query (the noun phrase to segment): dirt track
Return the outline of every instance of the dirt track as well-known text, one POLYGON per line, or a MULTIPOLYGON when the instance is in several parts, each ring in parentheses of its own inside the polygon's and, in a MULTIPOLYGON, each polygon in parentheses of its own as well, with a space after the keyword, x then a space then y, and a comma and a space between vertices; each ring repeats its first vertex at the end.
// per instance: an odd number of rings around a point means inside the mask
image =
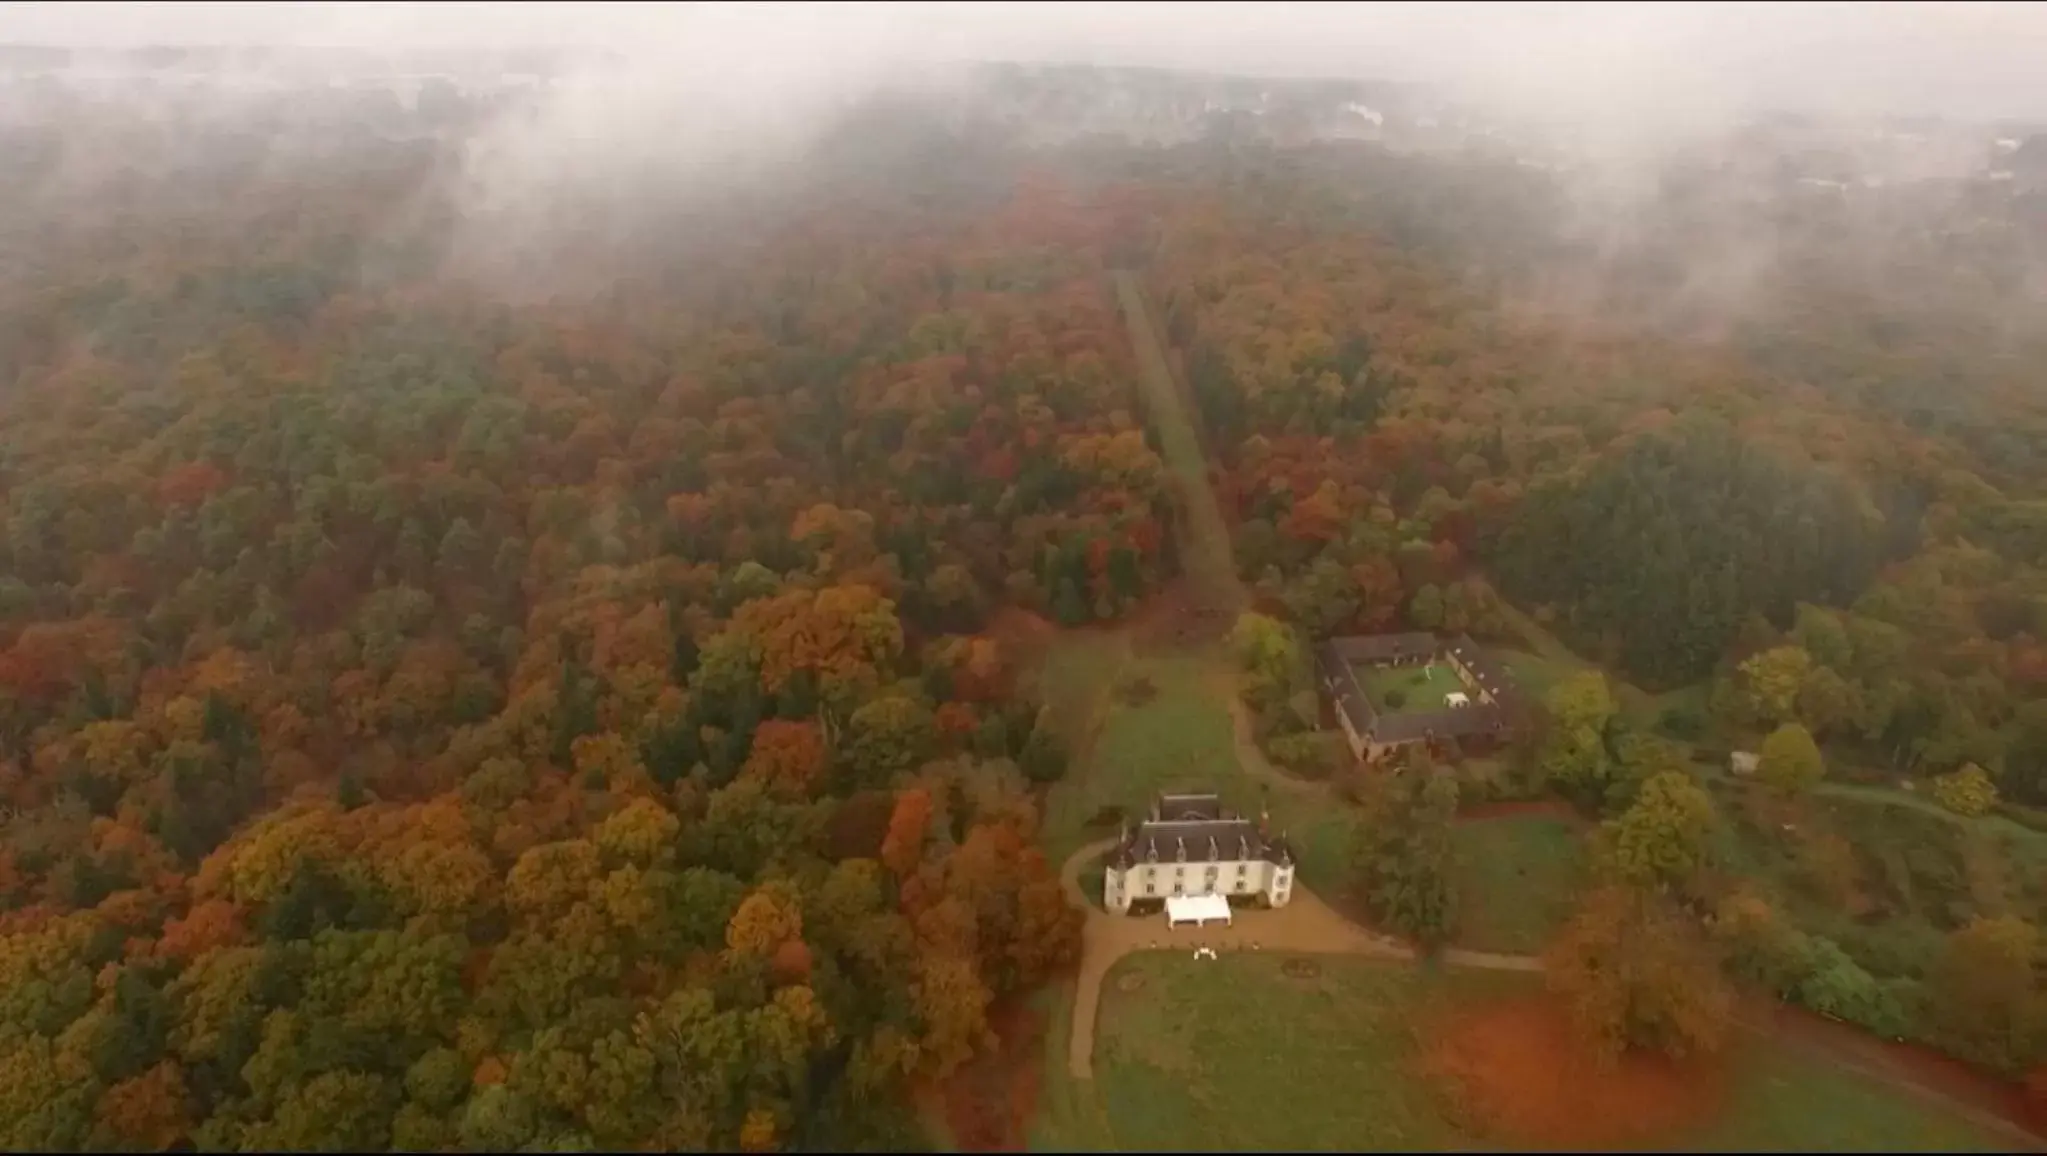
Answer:
MULTIPOLYGON (((1135 918, 1105 913, 1080 888, 1079 877, 1089 861, 1113 847, 1117 840, 1109 837, 1082 848, 1062 864, 1062 883, 1070 899, 1087 914, 1069 1038, 1069 1068, 1074 1078, 1091 1079, 1094 1040, 1102 983, 1117 960, 1134 951, 1195 949, 1279 951, 1300 954, 1352 954, 1392 960, 1414 960, 1417 955, 1409 945, 1358 926, 1337 912, 1310 889, 1298 884, 1288 905, 1276 910, 1245 909, 1236 914, 1233 928, 1168 931, 1161 918, 1135 918)), ((1208 483, 1198 427, 1172 377, 1135 277, 1121 272, 1114 278, 1140 364, 1142 391, 1185 511, 1182 552, 1188 564, 1188 581, 1198 606, 1235 609, 1247 601, 1230 553, 1228 530, 1208 483)), ((1218 668, 1219 692, 1232 711, 1234 755, 1251 774, 1283 791, 1335 799, 1329 786, 1287 775, 1271 765, 1254 741, 1249 717, 1236 693, 1234 672, 1218 668)), ((1541 969, 1536 959, 1451 950, 1444 960, 1459 965, 1526 971, 1541 969)))
POLYGON ((1087 912, 1069 1043, 1069 1069, 1076 1078, 1091 1079, 1094 1034, 1102 982, 1117 960, 1132 952, 1148 950, 1192 950, 1203 945, 1219 950, 1260 950, 1296 953, 1354 954, 1394 960, 1413 960, 1414 952, 1401 942, 1372 933, 1350 922, 1309 891, 1297 885, 1291 903, 1274 910, 1238 910, 1233 927, 1167 930, 1162 917, 1131 917, 1103 912, 1082 892, 1078 876, 1091 859, 1114 847, 1118 839, 1110 838, 1087 846, 1066 861, 1061 878, 1070 899, 1087 912))

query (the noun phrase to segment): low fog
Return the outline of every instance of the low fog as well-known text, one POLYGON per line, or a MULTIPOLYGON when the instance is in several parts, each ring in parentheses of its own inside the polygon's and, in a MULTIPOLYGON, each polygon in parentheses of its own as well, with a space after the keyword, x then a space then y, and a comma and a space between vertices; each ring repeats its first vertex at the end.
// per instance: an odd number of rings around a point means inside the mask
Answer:
MULTIPOLYGON (((1649 243, 1686 245, 1682 291, 1723 310, 1749 300, 1778 257, 1775 231, 1761 227, 1743 180, 1795 181, 1819 198, 1885 182, 1932 182, 1923 198, 1951 216, 1975 180, 2047 115, 2047 7, 2011 4, 1090 4, 53 4, 0 8, 0 42, 88 50, 68 67, 99 77, 99 111, 122 100, 114 76, 134 59, 89 52, 175 45, 304 53, 232 53, 209 66, 230 83, 200 95, 139 88, 124 110, 138 125, 47 168, 46 191, 137 168, 193 115, 232 128, 238 165, 305 168, 312 147, 275 127, 271 106, 278 83, 331 84, 314 49, 369 49, 393 76, 459 74, 471 52, 546 52, 550 76, 459 127, 461 150, 391 214, 393 231, 445 216, 457 264, 500 274, 530 266, 566 243, 646 244, 702 207, 764 204, 818 145, 880 148, 849 115, 881 95, 970 137, 1001 131, 1031 138, 1046 104, 993 110, 962 69, 977 60, 1139 66, 1253 77, 1390 81, 1411 86, 1401 118, 1373 108, 1375 138, 1402 151, 1451 151, 1479 146, 1548 174, 1566 190, 1564 229, 1608 265, 1649 243), (1770 137, 1766 159, 1755 160, 1759 132, 1770 137)), ((1182 105, 1089 86, 1053 100, 1068 137, 1106 130, 1158 145, 1194 137, 1182 105)), ((1855 227, 1884 228, 1883 211, 1851 205, 1840 216, 1855 227)))
POLYGON ((1660 124, 1761 107, 1986 117, 2047 115, 2047 14, 2036 5, 1985 3, 1355 3, 1047 4, 1041 3, 769 4, 16 3, 0 9, 0 42, 76 45, 345 45, 382 48, 601 48, 623 52, 643 68, 682 73, 717 58, 731 71, 779 77, 795 70, 859 75, 915 62, 986 58, 1140 65, 1283 76, 1369 76, 1444 84, 1513 112, 1589 125, 1622 135, 1661 133, 1660 124))

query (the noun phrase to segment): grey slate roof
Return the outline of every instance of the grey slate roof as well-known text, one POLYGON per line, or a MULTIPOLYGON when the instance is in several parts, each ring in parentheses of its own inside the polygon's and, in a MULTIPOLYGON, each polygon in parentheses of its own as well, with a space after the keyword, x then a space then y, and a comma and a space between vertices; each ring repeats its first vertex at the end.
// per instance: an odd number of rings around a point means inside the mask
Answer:
POLYGON ((1508 724, 1507 714, 1498 707, 1474 701, 1468 707, 1423 711, 1407 711, 1378 717, 1368 736, 1374 742, 1396 744, 1434 738, 1460 738, 1504 731, 1508 724))
POLYGON ((1442 648, 1435 635, 1427 632, 1408 632, 1404 633, 1344 637, 1329 640, 1325 645, 1338 657, 1348 663, 1374 664, 1399 659, 1423 658, 1434 655, 1442 648))
POLYGON ((1361 682, 1335 641, 1323 643, 1317 650, 1318 676, 1331 697, 1336 709, 1344 714, 1352 728, 1362 735, 1370 732, 1376 715, 1361 682))
POLYGON ((1126 868, 1141 862, 1174 863, 1203 863, 1239 860, 1264 860, 1284 864, 1292 862, 1291 849, 1283 838, 1274 838, 1260 831, 1258 822, 1227 812, 1216 794, 1162 794, 1154 803, 1153 814, 1128 835, 1114 857, 1115 865, 1126 868))
POLYGON ((1446 648, 1477 680, 1480 685, 1503 704, 1518 705, 1520 700, 1519 687, 1504 665, 1467 635, 1460 634, 1446 648))
POLYGON ((1504 732, 1516 721, 1522 700, 1517 686, 1501 664, 1465 634, 1445 644, 1426 632, 1333 639, 1317 647, 1318 675, 1338 711, 1343 713, 1353 729, 1371 743, 1398 744, 1434 738, 1460 738, 1504 732), (1455 657, 1496 700, 1490 704, 1474 699, 1467 707, 1381 713, 1372 706, 1359 670, 1379 663, 1447 652, 1455 657))

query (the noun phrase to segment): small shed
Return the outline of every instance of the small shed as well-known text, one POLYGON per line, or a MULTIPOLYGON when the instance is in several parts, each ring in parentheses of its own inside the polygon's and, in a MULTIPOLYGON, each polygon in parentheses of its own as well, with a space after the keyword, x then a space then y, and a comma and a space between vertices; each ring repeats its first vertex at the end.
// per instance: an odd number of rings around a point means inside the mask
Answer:
POLYGON ((1205 927, 1215 922, 1228 927, 1232 924, 1232 911, 1226 898, 1220 895, 1169 896, 1165 901, 1169 928, 1188 926, 1205 927))
POLYGON ((1730 771, 1737 776, 1746 777, 1754 774, 1760 765, 1760 756, 1757 752, 1739 751, 1732 751, 1729 756, 1730 771))
POLYGON ((1469 706, 1469 698, 1465 692, 1448 692, 1445 696, 1445 705, 1450 708, 1462 708, 1469 706))

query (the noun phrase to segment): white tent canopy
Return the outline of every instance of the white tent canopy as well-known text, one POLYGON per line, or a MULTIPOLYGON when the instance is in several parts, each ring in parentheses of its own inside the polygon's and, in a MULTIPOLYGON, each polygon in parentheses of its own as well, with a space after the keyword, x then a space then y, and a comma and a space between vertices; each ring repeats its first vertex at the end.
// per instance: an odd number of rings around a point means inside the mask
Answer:
POLYGON ((1230 925, 1232 917, 1230 905, 1224 896, 1206 895, 1168 897, 1165 901, 1169 927, 1176 927, 1185 924, 1204 926, 1212 922, 1230 925))

